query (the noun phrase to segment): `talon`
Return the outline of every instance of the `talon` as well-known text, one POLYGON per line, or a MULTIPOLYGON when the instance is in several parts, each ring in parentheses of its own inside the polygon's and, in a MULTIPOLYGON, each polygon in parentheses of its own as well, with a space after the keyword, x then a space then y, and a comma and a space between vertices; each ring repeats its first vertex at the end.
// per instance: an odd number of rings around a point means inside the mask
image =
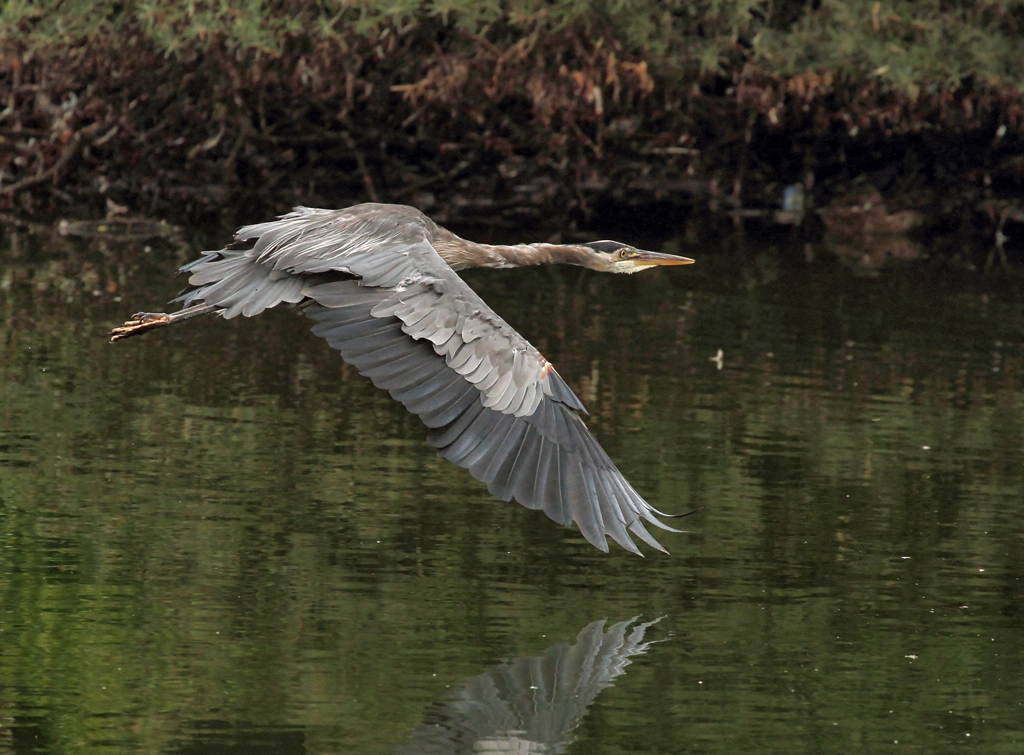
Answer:
POLYGON ((131 319, 125 322, 123 326, 112 329, 110 343, 126 338, 142 334, 153 328, 162 326, 170 323, 170 316, 163 313, 147 313, 141 312, 133 315, 131 319))
POLYGON ((153 313, 139 312, 132 315, 131 321, 143 323, 156 322, 156 321, 165 322, 170 318, 166 313, 153 313))

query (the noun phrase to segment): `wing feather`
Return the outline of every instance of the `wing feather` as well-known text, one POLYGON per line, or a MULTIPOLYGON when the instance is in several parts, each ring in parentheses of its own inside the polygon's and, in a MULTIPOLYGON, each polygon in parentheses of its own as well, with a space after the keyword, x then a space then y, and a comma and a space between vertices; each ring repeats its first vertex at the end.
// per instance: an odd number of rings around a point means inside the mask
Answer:
POLYGON ((563 447, 552 443, 547 443, 551 450, 549 455, 550 463, 541 493, 543 510, 553 520, 567 526, 572 522, 572 514, 562 496, 561 477, 567 472, 563 458, 563 447))
POLYGON ((539 458, 542 447, 549 443, 540 433, 527 433, 513 467, 508 476, 508 481, 505 488, 507 497, 501 496, 505 501, 513 497, 523 505, 530 509, 535 510, 542 508, 542 503, 534 494, 534 489, 539 467, 539 458))
POLYGON ((598 500, 605 524, 605 531, 623 548, 634 553, 640 552, 630 538, 626 529, 623 514, 615 504, 614 494, 606 482, 601 470, 589 469, 588 474, 588 485, 594 499, 598 500))
POLYGON ((468 344, 464 344, 447 362, 448 366, 460 374, 465 375, 471 373, 478 366, 481 359, 475 352, 475 348, 468 344))
POLYGON ((452 385, 457 383, 457 376, 453 376, 441 361, 435 359, 423 369, 393 378, 389 381, 379 381, 378 387, 388 390, 394 398, 404 403, 408 401, 423 400, 452 385))
POLYGON ((591 504, 587 497, 587 489, 580 460, 561 449, 559 482, 563 504, 568 510, 571 519, 576 521, 581 533, 586 539, 604 552, 608 552, 608 548, 600 508, 591 504))
POLYGON ((388 391, 397 399, 401 401, 418 399, 431 395, 450 381, 450 372, 435 359, 425 363, 415 371, 409 371, 376 381, 375 385, 388 391))
POLYGON ((393 347, 404 353, 407 349, 409 339, 402 329, 399 323, 388 323, 387 326, 376 331, 353 339, 342 341, 345 345, 345 353, 355 364, 363 357, 373 358, 393 347))
POLYGON ((382 365, 407 353, 409 347, 405 339, 394 342, 378 350, 358 355, 346 355, 343 351, 343 356, 360 371, 382 365))
POLYGON ((508 491, 511 476, 529 436, 528 427, 524 420, 518 419, 514 425, 514 434, 510 434, 499 451, 489 462, 480 479, 488 484, 489 491, 499 499, 507 501, 511 499, 511 495, 508 491))
POLYGON ((480 361, 476 368, 471 372, 465 375, 467 380, 477 386, 478 389, 485 390, 480 384, 490 376, 494 366, 489 355, 485 354, 481 356, 480 361))
POLYGON ((438 449, 438 453, 443 457, 463 467, 462 462, 493 429, 503 415, 496 412, 484 410, 477 414, 475 418, 459 436, 456 440, 446 447, 438 449))
POLYGON ((415 374, 418 370, 436 362, 436 356, 424 349, 419 349, 396 359, 392 362, 383 364, 376 367, 360 370, 362 374, 374 381, 385 381, 408 373, 415 374))
MULTIPOLYGON (((449 403, 435 410, 423 412, 419 414, 422 421, 431 429, 446 427, 479 402, 478 398, 479 394, 471 384, 463 384, 464 393, 449 403)), ((479 409, 483 409, 482 404, 479 409)))
POLYGON ((469 401, 468 396, 475 397, 460 378, 456 375, 452 375, 450 370, 446 370, 446 377, 451 378, 438 390, 420 397, 410 397, 401 399, 408 409, 416 414, 432 416, 437 413, 456 406, 461 402, 465 403, 469 401))
POLYGON ((642 521, 638 518, 633 521, 628 527, 630 531, 649 545, 654 548, 664 553, 668 553, 660 544, 644 527, 642 521))
POLYGON ((484 476, 490 461, 501 453, 501 449, 505 442, 513 432, 518 419, 511 415, 496 413, 489 413, 498 417, 497 423, 461 461, 460 465, 469 470, 473 476, 484 482, 489 482, 484 476))
POLYGON ((575 520, 586 540, 606 552, 608 536, 630 552, 639 553, 629 533, 661 551, 661 547, 643 526, 644 521, 672 531, 625 480, 575 412, 586 411, 578 398, 538 351, 490 309, 436 253, 429 238, 438 228, 414 209, 392 205, 374 218, 373 204, 339 211, 300 208, 276 221, 241 228, 235 239, 250 245, 250 249, 209 252, 183 268, 192 287, 180 300, 215 305, 224 317, 251 316, 283 302, 309 301, 304 311, 317 322, 312 329, 361 372, 403 404, 430 428, 428 439, 440 456, 468 469, 500 500, 514 499, 566 526, 575 520))
POLYGON ((470 386, 466 395, 472 396, 473 400, 447 423, 434 427, 428 435, 428 442, 436 448, 441 449, 447 449, 458 439, 469 425, 484 409, 480 403, 474 389, 470 386))

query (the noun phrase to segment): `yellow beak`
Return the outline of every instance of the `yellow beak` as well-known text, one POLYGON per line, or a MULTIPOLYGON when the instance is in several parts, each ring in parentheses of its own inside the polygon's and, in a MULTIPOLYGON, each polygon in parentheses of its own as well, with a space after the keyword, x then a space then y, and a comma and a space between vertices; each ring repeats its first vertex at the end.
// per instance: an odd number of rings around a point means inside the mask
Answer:
POLYGON ((683 265, 692 264, 696 261, 687 257, 660 253, 641 250, 637 250, 637 254, 629 259, 630 261, 639 266, 668 265, 683 265))

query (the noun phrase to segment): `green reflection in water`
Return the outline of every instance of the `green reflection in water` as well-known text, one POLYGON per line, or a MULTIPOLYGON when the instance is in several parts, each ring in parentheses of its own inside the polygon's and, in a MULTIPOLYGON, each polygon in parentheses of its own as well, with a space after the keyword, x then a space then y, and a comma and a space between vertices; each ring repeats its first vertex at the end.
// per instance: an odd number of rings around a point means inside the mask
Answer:
POLYGON ((276 752, 391 752, 424 724, 425 712, 502 659, 538 655, 596 620, 667 616, 648 633, 660 643, 599 695, 573 734, 572 752, 872 752, 894 743, 938 753, 968 742, 997 753, 1019 750, 1024 696, 1022 398, 1024 323, 1020 303, 981 278, 923 262, 861 278, 842 265, 753 249, 707 254, 681 275, 662 271, 626 278, 561 268, 467 275, 487 301, 551 358, 591 411, 588 423, 638 491, 663 510, 707 507, 690 534, 664 537, 672 556, 603 555, 538 513, 495 501, 467 473, 435 458, 419 422, 343 364, 295 315, 278 311, 247 322, 210 320, 110 347, 103 333, 136 308, 152 308, 175 292, 166 273, 192 251, 161 247, 140 258, 124 247, 55 241, 4 247, 0 334, 0 752, 223 752, 234 746, 276 752))

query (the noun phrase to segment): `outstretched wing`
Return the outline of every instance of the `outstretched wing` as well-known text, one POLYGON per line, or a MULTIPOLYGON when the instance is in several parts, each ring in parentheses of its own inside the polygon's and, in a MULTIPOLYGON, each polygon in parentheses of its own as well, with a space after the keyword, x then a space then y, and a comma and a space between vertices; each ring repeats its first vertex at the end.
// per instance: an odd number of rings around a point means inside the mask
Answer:
POLYGON ((606 535, 638 555, 629 532, 662 551, 642 521, 670 530, 620 473, 577 415, 584 406, 542 355, 483 302, 438 255, 429 241, 430 221, 410 207, 365 205, 338 212, 300 209, 274 222, 243 228, 236 237, 242 242, 254 242, 251 249, 214 251, 187 266, 193 288, 182 299, 216 305, 226 317, 251 316, 279 303, 312 300, 305 313, 318 322, 312 329, 377 386, 387 390, 430 428, 428 439, 441 456, 465 468, 499 498, 541 510, 563 526, 575 521, 588 541, 607 552, 606 535))

